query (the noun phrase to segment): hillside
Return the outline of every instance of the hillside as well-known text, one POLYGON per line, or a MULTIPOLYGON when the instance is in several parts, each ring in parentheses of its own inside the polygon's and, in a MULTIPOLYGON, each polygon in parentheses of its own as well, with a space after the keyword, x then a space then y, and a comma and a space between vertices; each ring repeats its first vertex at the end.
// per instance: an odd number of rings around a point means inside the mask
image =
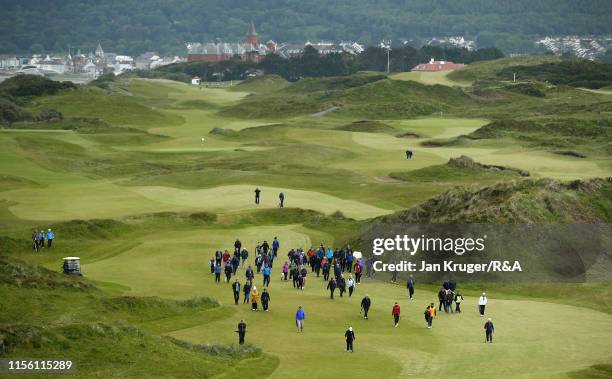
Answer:
POLYGON ((584 223, 609 223, 612 219, 612 181, 603 179, 596 179, 585 181, 561 182, 547 179, 535 180, 527 179, 497 184, 481 188, 457 188, 451 189, 408 210, 382 217, 381 221, 386 223, 559 223, 577 222, 584 223))
POLYGON ((251 19, 255 21, 262 40, 274 39, 278 41, 335 40, 358 40, 366 44, 375 44, 382 39, 421 38, 434 36, 465 35, 475 36, 483 46, 495 46, 510 52, 527 52, 534 48, 530 35, 581 35, 610 33, 612 6, 609 1, 591 0, 577 2, 566 0, 515 1, 483 0, 460 2, 415 0, 401 1, 386 0, 377 2, 376 9, 372 9, 371 2, 364 0, 354 1, 344 0, 331 3, 319 0, 296 1, 236 0, 227 7, 227 2, 219 0, 207 1, 205 6, 194 0, 179 0, 144 2, 133 0, 98 2, 71 0, 24 3, 18 0, 3 1, 3 11, 0 15, 0 53, 15 53, 48 51, 65 52, 67 45, 87 51, 93 50, 100 40, 105 50, 130 54, 158 50, 163 53, 184 53, 184 41, 205 41, 217 38, 232 39, 243 39, 251 19))

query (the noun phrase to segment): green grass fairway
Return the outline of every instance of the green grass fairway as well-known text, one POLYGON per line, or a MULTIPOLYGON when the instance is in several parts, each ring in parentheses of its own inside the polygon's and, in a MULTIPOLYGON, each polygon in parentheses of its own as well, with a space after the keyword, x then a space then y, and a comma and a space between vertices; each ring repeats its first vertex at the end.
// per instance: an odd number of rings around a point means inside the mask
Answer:
MULTIPOLYGON (((387 76, 373 73, 337 78, 308 78, 292 84, 278 77, 253 78, 231 88, 202 88, 177 82, 120 77, 103 89, 92 85, 23 101, 25 109, 34 114, 51 107, 64 115, 52 121, 20 121, 0 128, 0 346, 8 334, 11 350, 0 350, 0 357, 72 354, 82 360, 77 377, 370 378, 565 378, 607 374, 612 360, 612 285, 592 280, 610 276, 594 265, 585 283, 529 283, 458 283, 465 296, 462 315, 440 314, 429 331, 422 316, 425 306, 436 299, 437 284, 417 282, 416 300, 408 301, 404 286, 388 283, 384 274, 362 281, 353 297, 329 299, 322 280, 309 274, 304 292, 294 290, 290 282, 280 281, 280 269, 290 247, 359 245, 362 232, 373 218, 407 217, 401 221, 448 220, 446 210, 471 219, 480 211, 490 220, 569 220, 610 222, 609 183, 603 179, 586 182, 522 181, 525 169, 534 178, 582 179, 612 176, 608 117, 612 109, 608 93, 541 85, 544 97, 513 92, 494 80, 497 68, 555 59, 542 57, 479 63, 454 73, 400 73, 387 76), (281 250, 272 273, 270 312, 252 312, 247 305, 234 306, 229 284, 215 284, 208 265, 216 249, 231 249, 237 236, 249 251, 252 265, 255 244, 278 236, 281 250), (488 315, 495 321, 495 344, 484 344, 483 319, 476 314, 476 295, 484 289, 489 293, 488 315), (81 256, 84 275, 96 288, 42 269, 58 272, 64 256, 81 256), (55 228, 55 248, 33 254, 29 240, 32 228, 55 228), (241 318, 248 323, 247 341, 256 347, 237 349, 236 325, 241 318), (350 325, 356 329, 355 354, 344 352, 344 330, 350 325), (370 321, 359 317, 359 302, 366 293, 374 300, 370 321), (307 310, 305 333, 295 332, 294 313, 299 304, 307 310), (396 300, 403 307, 400 327, 392 328, 391 307, 396 300), (254 205, 254 188, 262 189, 260 205, 254 205), (164 357, 184 362, 162 367, 164 357), (285 193, 285 209, 279 209, 278 193, 285 193), (414 151, 413 159, 406 159, 405 149, 414 151), (488 81, 482 85, 478 67, 488 81)), ((261 290, 262 278, 258 273, 254 282, 261 290)), ((237 275, 244 282, 243 267, 237 275)))
MULTIPOLYGON (((118 283, 131 289, 129 293, 140 295, 158 295, 171 298, 187 298, 195 296, 210 296, 219 300, 225 309, 224 316, 208 321, 204 317, 201 324, 172 331, 169 335, 196 343, 216 342, 235 343, 236 337, 232 331, 239 319, 244 318, 249 326, 248 340, 280 359, 280 365, 271 377, 278 378, 304 376, 293 367, 298 362, 320 362, 309 368, 309 375, 316 377, 338 376, 350 370, 359 362, 360 375, 370 378, 440 375, 449 372, 461 377, 488 378, 492 376, 537 378, 563 376, 564 372, 576 370, 609 360, 612 343, 608 338, 594 338, 593 329, 601 336, 612 334, 612 315, 572 306, 525 300, 504 300, 502 296, 490 292, 489 316, 495 320, 497 331, 494 345, 483 344, 482 320, 476 313, 476 298, 466 296, 462 315, 439 314, 431 331, 426 329, 422 314, 425 305, 436 298, 435 293, 417 288, 416 301, 407 301, 404 287, 366 280, 358 287, 354 296, 329 300, 322 279, 309 275, 304 292, 294 290, 289 282, 280 282, 279 261, 275 262, 270 289, 271 297, 271 311, 254 313, 245 305, 234 306, 228 284, 215 285, 207 267, 208 252, 230 244, 237 234, 246 246, 252 246, 258 241, 278 236, 283 246, 297 246, 308 247, 320 239, 311 240, 307 231, 297 226, 262 226, 244 229, 173 232, 148 237, 138 246, 119 255, 84 266, 84 271, 93 279, 118 283), (355 354, 350 355, 343 351, 343 331, 349 325, 354 326, 357 337, 355 354), (306 330, 304 334, 296 334, 292 315, 299 304, 307 311, 306 330), (359 317, 359 301, 366 292, 373 298, 370 321, 359 317), (398 329, 393 328, 389 310, 396 300, 402 305, 403 319, 398 329), (328 357, 333 357, 333 363, 327 364, 328 357)), ((261 278, 259 274, 254 282, 260 288, 261 278)), ((244 268, 237 275, 243 281, 244 268)), ((318 235, 327 244, 328 236, 318 235)))

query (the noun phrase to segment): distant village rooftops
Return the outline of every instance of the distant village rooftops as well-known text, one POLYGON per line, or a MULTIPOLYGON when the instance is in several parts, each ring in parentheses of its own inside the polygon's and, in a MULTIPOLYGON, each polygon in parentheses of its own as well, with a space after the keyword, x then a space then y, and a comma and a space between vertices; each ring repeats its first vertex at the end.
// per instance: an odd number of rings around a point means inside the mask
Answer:
POLYGON ((461 68, 465 66, 464 64, 459 64, 448 61, 436 61, 432 57, 430 61, 431 62, 419 64, 410 71, 430 72, 445 71, 457 69, 461 68))

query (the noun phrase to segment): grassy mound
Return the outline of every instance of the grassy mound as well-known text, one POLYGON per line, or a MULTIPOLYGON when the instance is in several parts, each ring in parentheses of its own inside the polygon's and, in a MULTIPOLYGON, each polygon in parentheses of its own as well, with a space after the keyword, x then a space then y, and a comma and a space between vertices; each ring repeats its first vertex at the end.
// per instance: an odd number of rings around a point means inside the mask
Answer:
POLYGON ((529 66, 507 67, 500 70, 497 74, 498 77, 505 80, 511 80, 515 74, 522 80, 526 79, 552 83, 558 85, 568 85, 574 87, 583 87, 596 89, 608 86, 612 84, 612 64, 581 59, 567 59, 557 62, 548 62, 537 65, 529 66))
POLYGON ((557 62, 564 58, 555 56, 545 55, 529 55, 531 56, 520 57, 504 58, 490 61, 474 62, 459 70, 456 70, 447 75, 450 80, 472 82, 478 80, 495 80, 499 71, 507 68, 512 69, 524 66, 533 66, 549 62, 557 62))
POLYGON ((167 377, 191 377, 196 371, 199 377, 207 378, 215 376, 222 369, 231 368, 245 359, 257 359, 262 357, 261 351, 248 345, 240 348, 217 345, 202 346, 194 345, 168 338, 148 334, 134 327, 115 324, 95 323, 79 323, 56 327, 42 327, 24 324, 0 326, 0 357, 69 357, 75 361, 77 371, 92 377, 142 377, 152 375, 167 377))
POLYGON ((405 172, 395 172, 388 175, 395 179, 406 181, 423 182, 467 181, 493 179, 500 180, 504 178, 511 178, 521 176, 529 176, 529 172, 522 170, 501 166, 481 164, 466 156, 462 156, 458 158, 451 158, 446 164, 431 166, 416 170, 405 172))
POLYGON ((38 266, 28 264, 20 260, 3 255, 0 255, 0 283, 21 287, 32 288, 50 288, 59 289, 82 290, 94 289, 94 285, 81 277, 66 275, 38 266))
POLYGON ((232 88, 232 90, 239 91, 249 92, 258 94, 263 93, 271 92, 280 90, 290 85, 288 81, 278 75, 266 75, 264 76, 250 78, 241 82, 238 86, 232 88))
POLYGON ((395 130, 393 127, 381 122, 369 120, 362 120, 360 121, 356 121, 352 123, 335 127, 334 129, 339 130, 358 132, 383 133, 393 132, 395 130))
POLYGON ((478 189, 460 188, 451 189, 411 209, 380 218, 385 222, 394 223, 537 223, 564 222, 607 223, 612 220, 612 182, 602 179, 596 179, 585 181, 561 182, 553 180, 544 179, 540 180, 525 180, 502 183, 478 189))

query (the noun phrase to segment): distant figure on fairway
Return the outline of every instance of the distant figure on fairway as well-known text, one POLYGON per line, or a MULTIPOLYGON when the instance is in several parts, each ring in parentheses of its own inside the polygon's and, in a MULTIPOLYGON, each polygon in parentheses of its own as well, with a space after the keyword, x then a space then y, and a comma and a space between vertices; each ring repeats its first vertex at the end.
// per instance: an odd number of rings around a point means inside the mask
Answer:
POLYGON ((488 343, 492 343, 492 341, 494 330, 494 326, 490 317, 488 319, 484 326, 485 334, 486 334, 485 338, 485 343, 490 342, 488 343))
POLYGON ((285 197, 283 192, 280 192, 279 195, 279 204, 280 208, 283 208, 284 206, 284 201, 285 197))
POLYGON ((348 330, 345 332, 346 346, 346 351, 352 353, 353 351, 353 343, 355 339, 355 335, 353 331, 353 328, 349 326, 348 330))
POLYGON ((487 304, 488 300, 486 296, 486 293, 483 292, 479 299, 478 303, 479 305, 479 312, 481 317, 484 317, 485 312, 485 308, 487 304))
POLYGON ((410 300, 414 299, 413 298, 414 292, 414 280, 412 275, 411 274, 407 281, 407 289, 410 300))
POLYGON ((262 294, 261 297, 261 301, 263 309, 266 312, 268 312, 268 307, 270 299, 270 296, 268 291, 266 290, 268 289, 264 289, 262 294))
POLYGON ((238 305, 238 303, 240 295, 240 284, 238 279, 237 278, 233 284, 232 283, 232 288, 235 304, 236 305, 238 305))
POLYGON ((303 332, 304 323, 305 317, 305 313, 302 307, 300 306, 299 306, 295 317, 296 321, 296 325, 298 332, 303 332))
POLYGON ((254 192, 255 192, 255 204, 259 204, 260 202, 260 196, 261 190, 258 188, 256 188, 254 192))
POLYGON ((239 344, 242 345, 244 344, 245 337, 246 331, 246 323, 243 321, 245 320, 240 320, 240 321, 237 328, 237 332, 239 336, 239 344))
POLYGON ((401 312, 399 304, 396 301, 392 309, 392 315, 394 319, 394 327, 397 327, 399 323, 400 317, 400 312, 401 312))
POLYGON ((413 152, 412 151, 408 149, 405 153, 406 153, 406 159, 411 159, 413 155, 413 152))
POLYGON ((364 316, 364 319, 368 320, 368 312, 370 308, 371 304, 371 299, 368 297, 370 296, 366 294, 364 298, 362 299, 361 304, 361 308, 363 312, 364 316))
POLYGON ((428 326, 429 329, 433 328, 432 327, 432 322, 436 315, 436 308, 434 303, 432 303, 426 308, 425 313, 425 318, 427 322, 428 326))

